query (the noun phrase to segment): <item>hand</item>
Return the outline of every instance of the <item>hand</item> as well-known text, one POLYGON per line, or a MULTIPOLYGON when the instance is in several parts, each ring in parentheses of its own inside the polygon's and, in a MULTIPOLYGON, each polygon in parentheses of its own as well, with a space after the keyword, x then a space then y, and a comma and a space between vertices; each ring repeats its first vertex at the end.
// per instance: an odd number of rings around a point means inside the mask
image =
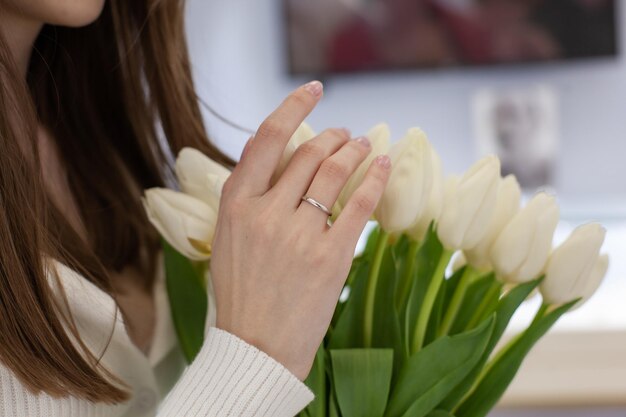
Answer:
POLYGON ((224 185, 212 249, 211 270, 216 299, 217 326, 254 345, 281 363, 302 381, 308 375, 316 352, 328 328, 332 315, 351 265, 356 243, 382 194, 389 175, 390 163, 386 155, 374 159, 360 187, 356 190, 331 227, 327 225, 327 214, 300 198, 306 194, 328 207, 332 207, 347 179, 369 153, 371 147, 366 139, 350 140, 348 131, 340 129, 329 129, 299 147, 282 175, 274 186, 270 188, 270 179, 292 134, 321 98, 323 86, 318 82, 312 82, 296 90, 262 123, 254 137, 246 144, 240 161, 224 185))

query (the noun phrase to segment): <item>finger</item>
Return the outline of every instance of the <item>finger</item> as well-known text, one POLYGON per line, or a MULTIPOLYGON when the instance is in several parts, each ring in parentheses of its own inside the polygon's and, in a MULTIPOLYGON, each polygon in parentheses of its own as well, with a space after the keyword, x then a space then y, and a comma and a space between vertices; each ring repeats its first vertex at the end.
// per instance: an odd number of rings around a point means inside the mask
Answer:
POLYGON ((382 195, 388 180, 391 167, 391 163, 388 155, 379 155, 374 160, 368 169, 361 185, 357 188, 349 199, 342 211, 328 232, 336 241, 339 246, 343 245, 354 249, 359 238, 366 224, 372 215, 382 195))
POLYGON ((316 137, 303 143, 296 150, 284 172, 274 186, 274 190, 286 204, 292 206, 294 210, 299 206, 302 197, 309 187, 322 163, 349 142, 350 134, 346 129, 327 129, 316 137))
MULTIPOLYGON (((307 191, 306 195, 313 198, 328 208, 331 209, 349 178, 367 156, 371 150, 371 146, 367 138, 361 137, 344 144, 338 151, 328 158, 323 161, 307 191)), ((320 209, 302 200, 297 211, 300 215, 304 217, 307 223, 313 225, 319 225, 321 230, 325 230, 327 226, 327 215, 320 209)))
POLYGON ((286 145, 297 128, 317 104, 323 93, 322 84, 318 81, 313 81, 292 92, 281 104, 259 127, 253 138, 248 145, 248 148, 239 163, 240 167, 234 179, 240 192, 250 195, 261 195, 269 189, 271 177, 279 162, 286 145))

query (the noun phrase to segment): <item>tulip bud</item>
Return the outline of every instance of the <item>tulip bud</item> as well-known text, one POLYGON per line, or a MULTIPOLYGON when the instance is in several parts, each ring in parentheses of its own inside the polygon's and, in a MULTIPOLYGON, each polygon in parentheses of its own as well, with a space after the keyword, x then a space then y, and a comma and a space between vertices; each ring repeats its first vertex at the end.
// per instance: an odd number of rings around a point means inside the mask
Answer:
POLYGON ((491 269, 489 254, 491 248, 495 240, 504 227, 520 209, 521 190, 518 182, 514 175, 510 175, 499 181, 496 205, 490 222, 487 228, 486 233, 477 245, 472 248, 464 251, 469 264, 479 270, 487 270, 491 269))
POLYGON ((423 239, 432 221, 438 219, 442 209, 444 194, 444 179, 441 159, 433 147, 431 146, 432 182, 431 191, 424 208, 421 214, 417 216, 415 223, 405 232, 414 240, 419 242, 423 239))
POLYGON ((176 174, 182 190, 184 192, 207 203, 213 210, 217 212, 222 190, 224 183, 230 174, 229 170, 220 164, 214 161, 201 152, 193 148, 186 147, 181 150, 178 155, 175 166, 176 174))
POLYGON ((405 137, 393 145, 389 152, 392 168, 386 187, 375 211, 375 216, 380 224, 382 229, 388 232, 396 232, 406 230, 423 211, 432 188, 432 163, 431 158, 432 154, 431 146, 422 130, 415 128, 408 131, 405 137))
POLYGON ((389 149, 389 143, 390 133, 388 125, 384 123, 380 123, 372 128, 366 135, 371 144, 371 150, 365 159, 352 174, 343 188, 338 198, 336 206, 337 210, 343 208, 355 190, 360 186, 365 175, 370 165, 376 156, 387 153, 389 149))
POLYGON ((523 208, 518 212, 504 228, 495 240, 490 253, 491 262, 498 277, 508 282, 517 283, 527 282, 538 277, 542 272, 548 258, 551 248, 553 236, 559 219, 559 209, 554 197, 548 195, 544 193, 539 193, 523 208))
POLYGON ((475 163, 456 184, 456 180, 447 183, 444 195, 444 203, 438 223, 438 234, 441 241, 447 249, 468 249, 477 245, 485 234, 495 208, 498 187, 500 179, 500 160, 494 156, 488 156, 475 163))
POLYGON ((283 173, 298 147, 305 142, 315 137, 315 133, 311 127, 303 121, 294 133, 285 147, 278 165, 271 179, 271 185, 275 184, 283 173))
POLYGON ((606 231, 600 224, 592 223, 577 228, 572 233, 560 246, 556 248, 550 256, 545 269, 545 278, 541 284, 540 289, 546 304, 563 304, 580 297, 586 299, 590 297, 598 286, 606 271, 608 260, 603 258, 599 260, 600 249, 604 241, 606 231))
POLYGON ((152 188, 145 191, 145 196, 142 201, 150 221, 166 241, 182 254, 187 257, 194 260, 205 260, 209 258, 211 253, 211 247, 217 219, 217 212, 204 202, 187 194, 164 188, 152 188))

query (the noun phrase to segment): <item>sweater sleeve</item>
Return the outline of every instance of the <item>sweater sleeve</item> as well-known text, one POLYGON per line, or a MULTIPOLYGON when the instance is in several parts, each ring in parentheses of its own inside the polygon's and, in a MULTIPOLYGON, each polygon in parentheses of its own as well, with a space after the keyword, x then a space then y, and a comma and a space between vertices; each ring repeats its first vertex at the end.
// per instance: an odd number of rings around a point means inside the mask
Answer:
POLYGON ((258 416, 291 417, 301 411, 314 397, 309 388, 282 365, 268 355, 230 333, 215 327, 209 327, 204 344, 194 361, 186 370, 162 403, 157 417, 172 417, 176 416, 197 417, 220 416, 258 416))

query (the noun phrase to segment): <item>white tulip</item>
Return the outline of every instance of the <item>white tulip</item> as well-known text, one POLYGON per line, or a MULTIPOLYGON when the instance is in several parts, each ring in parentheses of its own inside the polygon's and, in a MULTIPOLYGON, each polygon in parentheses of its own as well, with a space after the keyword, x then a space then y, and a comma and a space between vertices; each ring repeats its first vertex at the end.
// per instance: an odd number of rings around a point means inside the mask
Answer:
POLYGON ((203 201, 216 211, 218 210, 222 190, 224 183, 230 174, 229 170, 220 164, 214 161, 201 152, 193 148, 186 147, 181 150, 178 155, 175 166, 176 174, 183 192, 203 201))
POLYGON ((187 257, 194 260, 204 260, 209 259, 211 252, 211 247, 217 219, 217 211, 213 209, 207 204, 200 200, 187 194, 164 188, 152 188, 145 191, 145 195, 142 201, 150 221, 166 241, 182 254, 187 257))
POLYGON ((536 278, 542 273, 551 249, 553 236, 559 219, 559 209, 554 197, 548 195, 544 193, 539 193, 523 208, 514 216, 497 237, 491 249, 490 256, 491 262, 498 277, 508 282, 515 283, 523 283, 536 278))
POLYGON ((432 221, 438 219, 442 210, 444 194, 444 179, 441 159, 435 150, 431 145, 432 181, 431 191, 427 200, 426 205, 423 211, 417 218, 415 222, 406 232, 412 239, 419 242, 423 239, 432 221))
POLYGON ((372 128, 366 135, 371 144, 371 148, 370 152, 366 158, 353 173, 348 180, 342 190, 335 206, 334 212, 338 211, 345 206, 350 197, 362 182, 364 176, 370 165, 376 156, 387 153, 389 149, 390 135, 390 131, 388 125, 384 123, 380 123, 372 128))
POLYGON ((499 181, 496 204, 495 209, 487 229, 486 233, 477 245, 465 251, 465 255, 470 265, 479 270, 489 270, 491 267, 489 256, 490 250, 494 242, 504 227, 520 209, 521 193, 520 185, 514 175, 509 175, 499 181))
POLYGON ((590 297, 598 286, 604 275, 608 262, 604 259, 599 260, 601 247, 604 241, 606 231, 600 224, 593 223, 577 227, 562 244, 553 251, 547 263, 545 271, 545 278, 539 286, 545 302, 549 304, 563 304, 580 297, 586 298, 590 297))
POLYGON ((432 188, 432 155, 431 146, 422 130, 413 127, 407 133, 405 137, 393 145, 388 152, 391 160, 392 168, 386 187, 375 211, 375 217, 380 224, 382 229, 391 233, 405 230, 414 223, 416 219, 423 211, 432 188))
POLYGON ((271 183, 273 185, 275 184, 283 173, 298 147, 305 142, 315 137, 315 133, 311 127, 303 121, 294 133, 285 147, 278 165, 272 176, 271 183))
POLYGON ((500 177, 500 160, 494 156, 487 156, 476 163, 458 180, 448 181, 444 195, 444 203, 438 223, 438 235, 446 249, 468 249, 477 245, 485 234, 495 208, 500 177))

